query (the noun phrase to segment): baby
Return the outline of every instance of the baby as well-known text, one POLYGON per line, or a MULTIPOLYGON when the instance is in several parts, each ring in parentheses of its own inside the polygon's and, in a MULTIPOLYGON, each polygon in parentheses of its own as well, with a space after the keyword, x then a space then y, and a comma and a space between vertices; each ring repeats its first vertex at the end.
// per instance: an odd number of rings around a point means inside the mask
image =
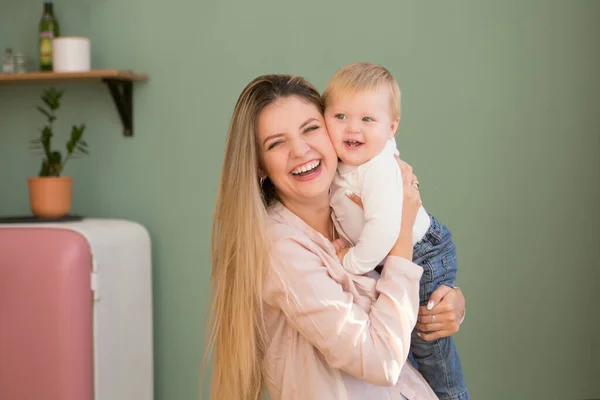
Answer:
MULTIPOLYGON (((403 186, 401 172, 394 155, 399 155, 394 137, 400 120, 400 88, 390 72, 383 67, 369 63, 355 63, 338 70, 327 84, 323 94, 325 106, 325 119, 330 136, 340 161, 331 192, 331 205, 337 222, 354 246, 339 253, 341 263, 348 272, 359 275, 365 274, 382 264, 399 235, 402 215, 403 186), (362 199, 363 208, 359 207, 346 196, 350 191, 362 199)), ((425 269, 420 282, 420 303, 424 306, 435 289, 442 285, 453 287, 457 272, 456 249, 449 230, 421 207, 417 215, 413 231, 414 261, 425 269)), ((428 342, 420 338, 414 329, 411 339, 411 351, 420 371, 440 399, 468 399, 469 395, 464 381, 460 360, 452 336, 428 342)))

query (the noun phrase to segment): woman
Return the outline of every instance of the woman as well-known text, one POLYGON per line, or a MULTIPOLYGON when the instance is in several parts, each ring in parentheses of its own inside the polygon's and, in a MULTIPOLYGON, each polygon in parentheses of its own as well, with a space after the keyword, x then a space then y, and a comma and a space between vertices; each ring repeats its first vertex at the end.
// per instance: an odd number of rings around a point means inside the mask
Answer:
MULTIPOLYGON (((337 158, 323 121, 323 106, 318 91, 302 78, 283 75, 270 75, 257 78, 248 85, 238 99, 229 129, 213 227, 212 314, 208 347, 215 350, 210 398, 221 400, 258 399, 265 385, 271 399, 435 399, 434 394, 420 375, 406 362, 411 331, 417 321, 418 305, 418 282, 423 270, 412 262, 412 226, 420 201, 418 190, 410 183, 416 179, 409 166, 402 162, 405 192, 401 233, 385 264, 382 275, 356 276, 347 273, 337 261, 336 248, 341 232, 336 230, 329 206, 328 194, 337 166, 337 158)), ((439 304, 430 311, 422 309, 416 327, 432 336, 457 332, 456 316, 462 314, 462 295, 447 287, 437 293, 439 304), (435 324, 431 324, 433 312, 437 312, 435 324)))

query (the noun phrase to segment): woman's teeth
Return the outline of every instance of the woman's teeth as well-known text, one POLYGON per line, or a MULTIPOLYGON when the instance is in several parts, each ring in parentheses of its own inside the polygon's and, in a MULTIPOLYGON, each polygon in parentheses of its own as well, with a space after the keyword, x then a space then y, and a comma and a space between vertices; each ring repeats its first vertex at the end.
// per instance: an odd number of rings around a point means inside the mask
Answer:
POLYGON ((297 175, 304 175, 311 172, 317 168, 320 164, 320 160, 318 161, 314 161, 304 165, 292 171, 292 174, 297 175))

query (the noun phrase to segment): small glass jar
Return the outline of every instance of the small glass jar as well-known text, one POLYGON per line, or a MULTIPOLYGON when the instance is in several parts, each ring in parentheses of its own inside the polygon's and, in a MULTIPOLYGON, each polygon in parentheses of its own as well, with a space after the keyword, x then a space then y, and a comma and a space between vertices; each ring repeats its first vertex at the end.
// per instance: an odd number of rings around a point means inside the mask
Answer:
POLYGON ((27 71, 26 65, 27 61, 27 57, 22 53, 16 53, 14 57, 14 72, 19 74, 22 73, 26 73, 27 71))
POLYGON ((14 59, 11 48, 6 48, 4 54, 2 69, 2 73, 11 74, 9 73, 14 73, 14 59))

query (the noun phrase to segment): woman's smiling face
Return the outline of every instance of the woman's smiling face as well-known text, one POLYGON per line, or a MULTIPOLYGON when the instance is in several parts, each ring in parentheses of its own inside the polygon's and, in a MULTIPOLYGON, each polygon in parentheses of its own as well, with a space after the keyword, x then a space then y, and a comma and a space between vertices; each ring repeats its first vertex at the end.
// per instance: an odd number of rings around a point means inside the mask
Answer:
POLYGON ((330 186, 333 180, 337 166, 337 156, 329 137, 323 117, 315 105, 296 96, 292 96, 279 99, 263 109, 258 118, 257 131, 257 139, 262 172, 269 178, 276 188, 279 197, 284 204, 288 202, 301 203, 311 203, 323 196, 328 197, 330 186))

